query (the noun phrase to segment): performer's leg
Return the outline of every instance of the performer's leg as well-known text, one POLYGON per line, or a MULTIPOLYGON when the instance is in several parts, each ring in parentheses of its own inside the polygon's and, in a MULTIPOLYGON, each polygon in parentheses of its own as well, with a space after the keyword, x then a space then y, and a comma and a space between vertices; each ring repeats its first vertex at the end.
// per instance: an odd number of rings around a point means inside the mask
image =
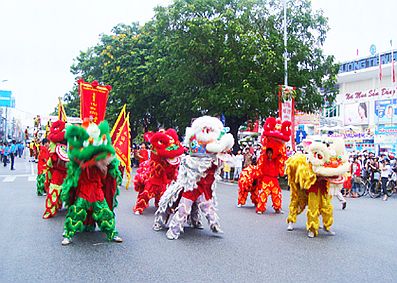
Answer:
POLYGON ((183 233, 184 227, 185 222, 186 224, 187 218, 190 214, 193 201, 184 197, 182 197, 180 201, 177 209, 170 222, 169 228, 167 232, 167 238, 170 239, 178 239, 179 236, 182 231, 183 233))
POLYGON ((145 209, 149 206, 149 202, 153 195, 145 189, 143 191, 138 194, 136 203, 133 209, 134 213, 137 214, 142 214, 145 209))
POLYGON ((321 198, 320 211, 323 221, 324 230, 329 232, 330 234, 334 234, 330 229, 333 223, 333 214, 332 197, 331 195, 324 193, 326 194, 321 194, 321 198))
POLYGON ((192 205, 192 209, 191 211, 190 218, 191 226, 198 229, 203 229, 203 225, 201 219, 200 210, 197 203, 195 201, 192 205))
POLYGON ((271 194, 272 202, 272 206, 276 213, 277 212, 281 212, 282 202, 282 196, 281 189, 280 187, 277 179, 276 179, 272 181, 271 194))
POLYGON ((259 191, 258 202, 256 208, 256 212, 260 214, 264 213, 266 210, 266 205, 268 197, 271 192, 268 184, 262 181, 259 186, 258 191, 259 191))
POLYGON ((238 193, 238 206, 240 206, 245 205, 247 197, 248 197, 248 191, 243 188, 239 186, 238 193))
POLYGON ((45 185, 46 177, 44 173, 42 174, 37 175, 36 181, 37 193, 38 196, 42 196, 44 194, 45 190, 45 185))
POLYGON ((223 233, 223 232, 220 228, 219 218, 216 212, 216 211, 213 200, 214 199, 206 200, 203 194, 197 200, 199 209, 201 210, 206 217, 210 226, 211 230, 215 233, 223 233))
MULTIPOLYGON (((87 216, 87 211, 89 208, 91 204, 87 201, 81 198, 77 198, 73 205, 72 205, 68 208, 68 212, 64 223, 64 238, 69 239, 69 240, 74 236, 76 232, 80 232, 84 230, 84 222, 87 216)), ((67 244, 71 242, 70 241, 67 241, 63 244, 67 244)))
POLYGON ((61 186, 60 185, 50 184, 49 188, 49 192, 46 197, 45 205, 46 207, 45 211, 42 218, 47 219, 53 217, 57 212, 59 208, 59 206, 60 198, 59 198, 61 190, 61 186))
POLYGON ((114 212, 110 210, 110 209, 105 199, 104 201, 99 201, 95 202, 92 204, 93 210, 93 217, 96 222, 97 222, 98 226, 102 232, 105 232, 109 241, 113 240, 118 234, 115 227, 115 221, 114 212))
POLYGON ((319 224, 320 208, 321 197, 321 193, 319 190, 317 193, 311 192, 309 193, 308 198, 307 222, 306 227, 309 232, 308 237, 313 237, 318 235, 319 224))

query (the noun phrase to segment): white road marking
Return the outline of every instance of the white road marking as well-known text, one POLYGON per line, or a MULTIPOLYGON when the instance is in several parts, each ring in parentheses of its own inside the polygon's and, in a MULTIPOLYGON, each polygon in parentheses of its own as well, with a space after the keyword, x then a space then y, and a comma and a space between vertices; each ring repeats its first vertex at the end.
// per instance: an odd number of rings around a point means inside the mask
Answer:
POLYGON ((34 175, 30 175, 32 176, 28 176, 28 181, 31 182, 36 181, 36 176, 34 175))
POLYGON ((3 181, 4 182, 11 182, 15 181, 16 177, 16 175, 8 175, 10 176, 6 176, 3 181))

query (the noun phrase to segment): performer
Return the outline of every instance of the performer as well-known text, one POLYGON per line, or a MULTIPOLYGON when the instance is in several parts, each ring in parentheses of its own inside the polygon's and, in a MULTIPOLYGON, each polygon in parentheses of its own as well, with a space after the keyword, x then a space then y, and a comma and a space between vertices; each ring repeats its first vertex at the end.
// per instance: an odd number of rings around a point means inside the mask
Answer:
POLYGON ((291 133, 290 128, 291 122, 287 121, 282 121, 269 116, 265 122, 264 129, 261 140, 262 146, 261 152, 258 160, 257 165, 251 165, 243 170, 238 182, 239 187, 238 202, 238 208, 245 204, 249 193, 251 193, 251 199, 256 208, 257 214, 263 214, 266 210, 267 196, 271 195, 275 213, 283 213, 281 209, 282 203, 282 198, 281 189, 277 178, 284 175, 285 162, 287 158, 286 151, 285 142, 289 141, 291 133))
POLYGON ((308 231, 308 237, 312 238, 318 235, 319 225, 319 217, 322 215, 324 230, 328 235, 335 235, 335 232, 330 229, 333 223, 333 207, 331 201, 335 191, 342 188, 344 180, 344 176, 349 170, 349 165, 347 156, 345 152, 345 147, 343 139, 332 139, 332 144, 319 142, 305 141, 307 155, 303 154, 296 154, 288 159, 286 163, 286 173, 288 177, 288 182, 290 186, 291 198, 289 209, 289 214, 287 219, 288 227, 288 232, 294 229, 293 225, 296 221, 297 215, 303 212, 306 206, 308 207, 307 214, 307 222, 306 227, 308 231))
POLYGON ((49 156, 48 146, 49 148, 49 143, 48 139, 44 138, 42 141, 42 146, 41 144, 40 150, 38 163, 38 167, 37 180, 36 178, 37 184, 37 195, 40 196, 47 192, 45 189, 46 178, 47 174, 47 164, 50 154, 49 156))
POLYGON ((95 222, 101 231, 105 232, 109 241, 122 242, 115 227, 115 216, 113 210, 117 205, 118 185, 121 185, 121 174, 118 168, 120 164, 115 157, 115 151, 111 143, 108 123, 104 121, 97 126, 94 122, 84 122, 82 127, 78 126, 68 126, 66 133, 69 148, 68 155, 70 159, 67 175, 63 185, 62 196, 62 200, 69 206, 64 225, 64 238, 61 245, 67 245, 71 243, 72 239, 76 232, 95 229, 95 222))
POLYGON ((145 134, 145 139, 151 143, 151 150, 150 159, 140 164, 134 179, 134 189, 138 192, 136 204, 133 209, 134 213, 140 215, 149 205, 150 199, 155 198, 155 205, 157 206, 160 199, 166 188, 172 181, 176 180, 178 167, 180 162, 180 157, 184 152, 184 148, 180 142, 177 134, 174 129, 169 129, 167 130, 161 130, 155 133, 149 132, 145 134))
POLYGON ((47 164, 49 172, 49 191, 46 198, 45 207, 46 208, 42 218, 46 219, 54 217, 60 208, 61 208, 62 204, 60 200, 60 196, 63 182, 66 175, 66 162, 69 161, 66 151, 65 130, 65 122, 58 120, 52 124, 50 132, 48 139, 51 142, 49 148, 49 159, 47 164))
POLYGON ((219 218, 216 212, 216 205, 214 197, 214 190, 216 186, 215 178, 221 179, 219 175, 220 171, 221 158, 227 161, 227 155, 221 154, 231 149, 234 143, 233 135, 227 133, 219 119, 208 116, 203 116, 195 120, 192 124, 191 128, 186 128, 185 142, 189 149, 189 155, 183 157, 179 169, 178 176, 176 182, 171 184, 163 195, 160 200, 159 207, 155 214, 154 230, 158 231, 169 224, 169 228, 166 235, 169 240, 178 239, 189 217, 192 226, 196 228, 202 228, 199 214, 200 210, 206 217, 213 233, 222 233, 219 222, 219 218))

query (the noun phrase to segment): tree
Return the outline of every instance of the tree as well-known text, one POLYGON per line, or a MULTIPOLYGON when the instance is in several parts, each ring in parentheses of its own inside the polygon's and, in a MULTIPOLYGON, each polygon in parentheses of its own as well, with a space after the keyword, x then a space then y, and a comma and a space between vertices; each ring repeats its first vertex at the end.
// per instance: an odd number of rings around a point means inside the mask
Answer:
MULTIPOLYGON (((277 91, 278 85, 283 83, 284 71, 283 57, 284 49, 282 27, 283 11, 281 1, 269 0, 176 0, 168 7, 156 7, 154 19, 141 27, 137 24, 116 26, 112 31, 112 35, 102 35, 97 45, 80 54, 72 68, 73 74, 84 77, 88 81, 95 79, 113 86, 108 107, 108 118, 112 123, 125 102, 131 112, 131 126, 136 134, 140 128, 174 127, 181 130, 190 124, 192 118, 206 114, 211 115, 224 115, 232 133, 236 135, 239 126, 247 120, 276 114, 278 102, 277 91)), ((321 49, 328 31, 327 20, 320 11, 313 12, 309 0, 288 1, 288 29, 289 79, 290 85, 297 87, 296 98, 296 108, 308 112, 317 110, 327 101, 333 101, 336 93, 335 85, 338 67, 334 62, 333 56, 325 56, 321 49), (320 93, 320 89, 324 90, 325 94, 320 93)), ((76 93, 72 92, 68 94, 71 103, 76 100, 76 93)))

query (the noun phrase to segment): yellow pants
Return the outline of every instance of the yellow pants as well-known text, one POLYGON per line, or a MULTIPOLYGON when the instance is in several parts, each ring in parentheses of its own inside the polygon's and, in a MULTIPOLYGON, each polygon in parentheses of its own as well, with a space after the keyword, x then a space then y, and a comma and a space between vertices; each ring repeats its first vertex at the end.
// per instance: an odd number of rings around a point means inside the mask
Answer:
POLYGON ((331 202, 332 200, 332 196, 319 190, 316 192, 309 192, 308 197, 307 224, 306 225, 307 229, 313 232, 316 237, 318 235, 319 223, 319 216, 322 215, 324 229, 329 230, 333 223, 333 207, 331 202))

